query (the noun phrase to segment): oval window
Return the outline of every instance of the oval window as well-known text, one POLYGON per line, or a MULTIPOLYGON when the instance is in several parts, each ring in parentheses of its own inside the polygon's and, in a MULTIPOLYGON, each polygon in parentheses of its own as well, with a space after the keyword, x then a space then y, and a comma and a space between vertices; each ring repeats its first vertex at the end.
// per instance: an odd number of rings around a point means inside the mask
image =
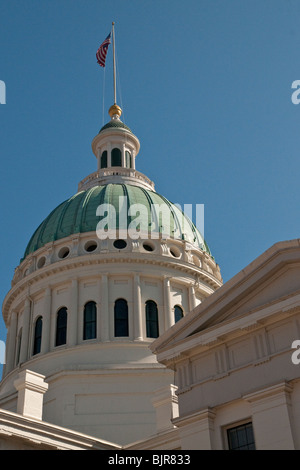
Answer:
POLYGON ((40 258, 39 259, 37 263, 37 265, 38 269, 42 268, 45 264, 46 259, 44 256, 40 258))
POLYGON ((154 251, 154 246, 151 244, 147 242, 145 243, 143 243, 143 248, 147 251, 151 252, 154 251))
POLYGON ((67 257, 69 255, 70 251, 68 247, 64 247, 60 249, 58 254, 59 258, 63 259, 67 257))
POLYGON ((95 251, 97 248, 97 243, 93 241, 90 241, 86 243, 84 247, 85 251, 90 252, 88 253, 95 251))
POLYGON ((177 247, 171 247, 170 250, 170 254, 174 257, 179 258, 180 256, 180 252, 177 247))
POLYGON ((117 239, 119 240, 115 240, 113 244, 115 248, 120 249, 124 249, 127 245, 126 241, 121 239, 117 239))

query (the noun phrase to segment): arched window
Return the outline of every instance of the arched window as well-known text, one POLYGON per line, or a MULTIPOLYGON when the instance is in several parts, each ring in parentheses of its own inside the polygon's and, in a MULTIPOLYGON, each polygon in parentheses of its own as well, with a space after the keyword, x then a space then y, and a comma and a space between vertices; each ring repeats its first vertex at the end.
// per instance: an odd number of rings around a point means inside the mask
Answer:
POLYGON ((125 165, 127 168, 131 168, 132 166, 131 153, 128 151, 126 151, 125 154, 125 165))
POLYGON ((111 153, 111 166, 122 166, 122 157, 120 149, 116 148, 114 148, 111 153))
POLYGON ((41 349, 42 331, 42 318, 43 317, 39 316, 36 321, 35 324, 34 335, 33 354, 34 355, 40 353, 41 349))
POLYGON ((56 330, 56 339, 55 346, 59 346, 65 344, 66 344, 67 326, 67 311, 66 307, 63 307, 58 311, 57 315, 56 330))
POLYGON ((114 323, 115 337, 124 337, 129 335, 128 318, 128 308, 127 301, 124 299, 119 299, 115 301, 114 312, 114 323))
POLYGON ((174 308, 174 315, 175 323, 179 321, 183 316, 183 309, 178 305, 177 304, 174 308))
POLYGON ((149 299, 146 303, 145 307, 146 319, 146 333, 147 337, 153 338, 157 338, 159 335, 158 314, 157 304, 153 301, 149 299))
POLYGON ((97 312, 96 303, 92 301, 90 301, 85 304, 84 309, 84 320, 83 339, 85 340, 92 339, 96 338, 96 322, 97 312))
POLYGON ((107 168, 107 151, 103 151, 102 155, 101 156, 101 160, 100 165, 101 169, 103 168, 107 168))

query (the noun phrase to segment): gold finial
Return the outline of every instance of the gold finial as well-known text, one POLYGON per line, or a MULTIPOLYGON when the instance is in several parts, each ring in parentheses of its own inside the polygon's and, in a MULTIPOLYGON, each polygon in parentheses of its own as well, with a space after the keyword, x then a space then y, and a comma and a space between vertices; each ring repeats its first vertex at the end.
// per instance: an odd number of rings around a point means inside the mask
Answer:
POLYGON ((109 110, 109 114, 111 118, 115 115, 118 115, 120 117, 122 113, 122 109, 117 105, 115 104, 111 106, 109 110))

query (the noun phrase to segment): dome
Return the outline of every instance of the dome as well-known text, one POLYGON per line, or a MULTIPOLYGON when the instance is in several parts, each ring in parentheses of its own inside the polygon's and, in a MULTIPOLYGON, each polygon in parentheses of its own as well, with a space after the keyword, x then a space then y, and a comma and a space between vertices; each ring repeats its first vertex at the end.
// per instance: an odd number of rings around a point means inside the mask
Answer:
POLYGON ((124 129, 130 132, 132 132, 130 128, 123 123, 122 121, 118 120, 112 120, 106 124, 100 129, 99 134, 104 130, 106 129, 113 128, 124 129))
POLYGON ((18 406, 15 384, 20 372, 27 369, 44 376, 48 385, 47 398, 43 405, 43 420, 59 426, 66 426, 123 445, 154 434, 156 413, 151 398, 157 390, 166 390, 173 382, 173 371, 159 364, 149 348, 151 342, 174 325, 222 285, 220 270, 200 232, 188 217, 190 206, 181 208, 156 192, 152 181, 136 169, 136 159, 140 149, 139 139, 120 121, 121 109, 114 104, 109 111, 111 119, 92 140, 92 151, 97 160, 97 170, 80 181, 76 194, 61 203, 42 222, 31 237, 20 264, 15 270, 10 289, 3 302, 3 317, 8 329, 8 351, 0 393, 10 410, 17 410, 18 406), (144 424, 137 427, 136 403, 138 403, 138 420, 144 424), (77 422, 80 414, 82 423, 77 422))
POLYGON ((200 232, 187 216, 178 207, 156 192, 138 186, 127 184, 108 184, 96 186, 79 192, 56 207, 40 225, 31 238, 25 251, 23 259, 27 256, 50 242, 65 238, 73 234, 96 231, 98 223, 105 220, 107 224, 105 228, 112 229, 127 229, 136 226, 136 231, 140 230, 149 237, 166 237, 187 241, 211 255, 211 253, 200 232), (120 201, 127 201, 125 228, 122 224, 124 206, 120 206, 120 201), (99 205, 103 208, 101 213, 96 211, 99 205))

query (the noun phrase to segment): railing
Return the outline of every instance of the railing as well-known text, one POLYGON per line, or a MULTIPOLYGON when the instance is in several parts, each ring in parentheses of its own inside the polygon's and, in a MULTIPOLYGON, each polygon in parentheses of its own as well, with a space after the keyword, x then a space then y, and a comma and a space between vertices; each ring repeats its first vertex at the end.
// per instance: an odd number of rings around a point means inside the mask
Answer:
POLYGON ((134 179, 139 181, 145 184, 154 190, 154 183, 147 177, 141 173, 133 169, 119 168, 121 169, 107 169, 99 170, 89 175, 79 182, 78 191, 82 190, 87 189, 97 182, 98 183, 104 182, 107 179, 116 176, 120 176, 125 178, 134 179))

